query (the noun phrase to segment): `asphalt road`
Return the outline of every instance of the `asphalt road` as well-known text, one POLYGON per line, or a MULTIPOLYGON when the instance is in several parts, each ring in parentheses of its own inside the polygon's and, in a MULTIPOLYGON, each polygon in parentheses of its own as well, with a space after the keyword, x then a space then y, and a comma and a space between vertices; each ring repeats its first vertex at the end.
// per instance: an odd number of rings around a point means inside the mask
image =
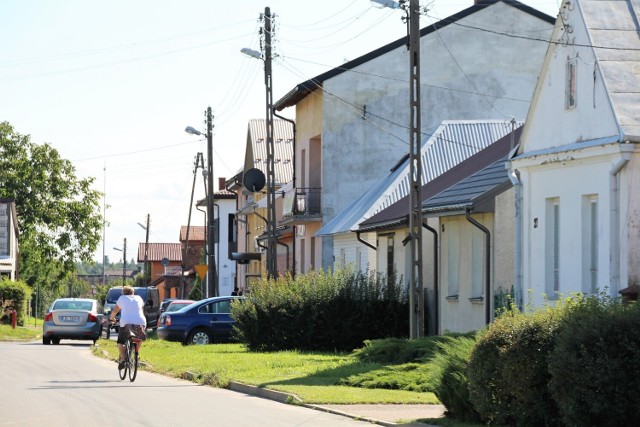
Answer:
POLYGON ((174 427, 191 426, 287 426, 324 427, 328 425, 337 427, 372 425, 364 422, 307 408, 284 404, 227 390, 218 389, 139 370, 135 383, 119 380, 115 362, 101 359, 90 353, 90 342, 63 341, 61 345, 44 346, 40 342, 26 343, 0 343, 0 426, 40 427, 77 426, 170 426, 174 427))

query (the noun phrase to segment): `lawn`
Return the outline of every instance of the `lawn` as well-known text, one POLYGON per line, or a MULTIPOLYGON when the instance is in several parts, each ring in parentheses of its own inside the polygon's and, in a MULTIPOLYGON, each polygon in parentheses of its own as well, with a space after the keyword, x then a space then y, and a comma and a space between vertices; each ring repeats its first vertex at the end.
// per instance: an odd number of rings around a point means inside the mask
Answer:
MULTIPOLYGON (((144 369, 177 377, 184 377, 186 373, 193 374, 198 382, 224 387, 231 381, 239 382, 298 395, 305 403, 320 404, 392 403, 417 403, 428 404, 439 403, 433 393, 400 390, 354 387, 337 385, 339 381, 353 375, 365 373, 371 374, 384 368, 381 364, 361 362, 352 355, 344 353, 306 353, 294 351, 285 351, 265 353, 248 352, 242 344, 221 344, 202 346, 183 346, 177 343, 149 339, 143 345, 141 351, 141 360, 148 365, 144 369)), ((103 356, 103 350, 107 353, 108 357, 115 360, 117 352, 115 343, 101 340, 93 350, 95 354, 103 356)))
POLYGON ((25 326, 18 326, 14 329, 10 325, 0 324, 0 341, 31 341, 39 339, 42 334, 42 319, 35 320, 30 317, 25 326))

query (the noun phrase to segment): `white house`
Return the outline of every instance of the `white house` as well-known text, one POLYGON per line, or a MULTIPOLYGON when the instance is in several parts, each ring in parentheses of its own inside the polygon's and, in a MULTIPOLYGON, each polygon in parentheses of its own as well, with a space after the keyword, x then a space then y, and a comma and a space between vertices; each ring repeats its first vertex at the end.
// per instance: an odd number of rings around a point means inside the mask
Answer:
POLYGON ((7 277, 13 281, 18 279, 18 261, 19 257, 18 242, 19 235, 15 201, 8 199, 0 199, 0 276, 7 277))
MULTIPOLYGON (((296 109, 296 165, 293 197, 304 204, 304 208, 289 212, 281 225, 297 225, 295 258, 302 273, 315 268, 332 268, 337 260, 356 264, 363 268, 375 261, 375 253, 349 230, 365 217, 353 216, 345 211, 366 192, 380 183, 408 151, 409 95, 409 62, 405 37, 300 84, 275 104, 278 111, 294 105, 296 109)), ((522 120, 526 115, 542 63, 554 20, 534 9, 512 0, 488 0, 479 2, 456 14, 434 23, 423 17, 421 23, 429 23, 420 32, 422 131, 425 142, 445 119, 466 120, 522 120)))
POLYGON ((594 293, 606 290, 614 296, 621 288, 640 283, 640 194, 637 187, 640 182, 640 51, 640 3, 635 0, 572 0, 563 2, 545 58, 542 71, 526 121, 518 154, 511 162, 511 170, 520 177, 515 189, 520 214, 516 218, 516 265, 515 282, 520 303, 536 306, 574 292, 594 293))

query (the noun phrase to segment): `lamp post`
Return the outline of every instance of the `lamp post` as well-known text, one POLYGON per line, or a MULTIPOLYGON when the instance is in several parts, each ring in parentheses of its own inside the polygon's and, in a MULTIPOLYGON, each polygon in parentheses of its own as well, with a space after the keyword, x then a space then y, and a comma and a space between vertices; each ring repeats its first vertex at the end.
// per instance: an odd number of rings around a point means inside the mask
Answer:
POLYGON ((123 271, 122 282, 122 286, 125 286, 127 259, 126 261, 127 240, 128 239, 124 238, 123 243, 123 248, 119 248, 113 247, 113 249, 118 251, 123 252, 123 271))
POLYGON ((149 240, 150 218, 150 214, 147 214, 146 226, 140 223, 137 223, 140 227, 146 231, 145 245, 144 254, 144 280, 145 286, 149 286, 150 278, 150 274, 148 260, 148 250, 149 240))
MULTIPOLYGON (((207 186, 206 191, 207 213, 207 261, 208 269, 207 276, 209 290, 208 295, 213 296, 219 296, 218 282, 216 273, 215 252, 215 229, 214 206, 213 164, 212 132, 213 126, 213 117, 211 107, 208 107, 205 114, 207 126, 206 136, 207 140, 207 153, 208 157, 207 168, 207 186)), ((203 133, 190 126, 184 130, 188 133, 200 136, 203 133)))
POLYGON ((278 274, 277 261, 277 246, 278 244, 276 230, 275 197, 275 152, 273 132, 273 113, 272 74, 272 22, 273 16, 270 11, 270 7, 266 7, 263 17, 264 19, 264 42, 263 46, 264 50, 264 55, 257 51, 246 48, 241 49, 241 52, 251 57, 263 60, 265 65, 264 69, 265 73, 266 103, 266 131, 267 165, 266 181, 267 193, 267 240, 266 263, 267 277, 270 279, 276 279, 278 274))
POLYGON ((424 302, 422 260, 422 198, 421 189, 422 185, 421 146, 421 109, 420 86, 420 49, 419 0, 401 0, 397 2, 390 0, 370 0, 375 7, 402 8, 406 14, 403 18, 408 25, 408 44, 410 64, 410 99, 409 104, 410 112, 409 135, 410 139, 409 166, 410 196, 409 215, 409 254, 411 271, 409 277, 410 331, 410 338, 415 339, 424 335, 424 302))

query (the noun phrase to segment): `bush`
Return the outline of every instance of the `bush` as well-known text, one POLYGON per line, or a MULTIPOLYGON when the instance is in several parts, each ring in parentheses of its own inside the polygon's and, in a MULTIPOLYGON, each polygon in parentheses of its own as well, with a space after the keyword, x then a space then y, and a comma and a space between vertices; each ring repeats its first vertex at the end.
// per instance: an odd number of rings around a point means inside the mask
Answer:
POLYGON ((549 377, 547 361, 548 357, 555 344, 555 338, 558 333, 562 318, 572 304, 571 299, 563 303, 559 302, 555 308, 548 307, 530 314, 523 314, 514 309, 507 311, 495 320, 479 337, 470 359, 468 368, 470 399, 483 420, 492 424, 527 426, 557 425, 559 418, 558 409, 547 388, 549 377))
POLYGON ((2 278, 0 281, 0 318, 2 322, 11 323, 11 311, 15 309, 17 316, 17 324, 24 327, 27 317, 27 309, 31 296, 32 290, 26 283, 19 281, 12 281, 6 278, 2 278))
POLYGON ((389 280, 380 274, 356 272, 350 268, 334 272, 314 272, 294 278, 284 277, 274 280, 264 280, 252 285, 250 297, 241 304, 232 304, 232 314, 236 321, 235 330, 240 340, 252 350, 267 351, 294 349, 302 350, 349 351, 362 345, 363 341, 370 339, 406 336, 409 329, 408 320, 409 307, 401 281, 389 280))
POLYGON ((607 426, 640 425, 640 331, 640 306, 636 303, 627 306, 607 298, 599 298, 591 297, 574 306, 566 319, 557 339, 557 347, 549 354, 550 390, 559 407, 564 423, 569 426, 581 426, 590 425, 607 426))
POLYGON ((469 396, 469 381, 467 373, 467 369, 471 353, 475 343, 475 339, 467 337, 444 337, 446 340, 436 343, 440 351, 431 360, 431 365, 441 372, 440 381, 435 390, 435 394, 446 408, 449 416, 458 420, 469 422, 480 422, 480 416, 474 408, 469 396))

